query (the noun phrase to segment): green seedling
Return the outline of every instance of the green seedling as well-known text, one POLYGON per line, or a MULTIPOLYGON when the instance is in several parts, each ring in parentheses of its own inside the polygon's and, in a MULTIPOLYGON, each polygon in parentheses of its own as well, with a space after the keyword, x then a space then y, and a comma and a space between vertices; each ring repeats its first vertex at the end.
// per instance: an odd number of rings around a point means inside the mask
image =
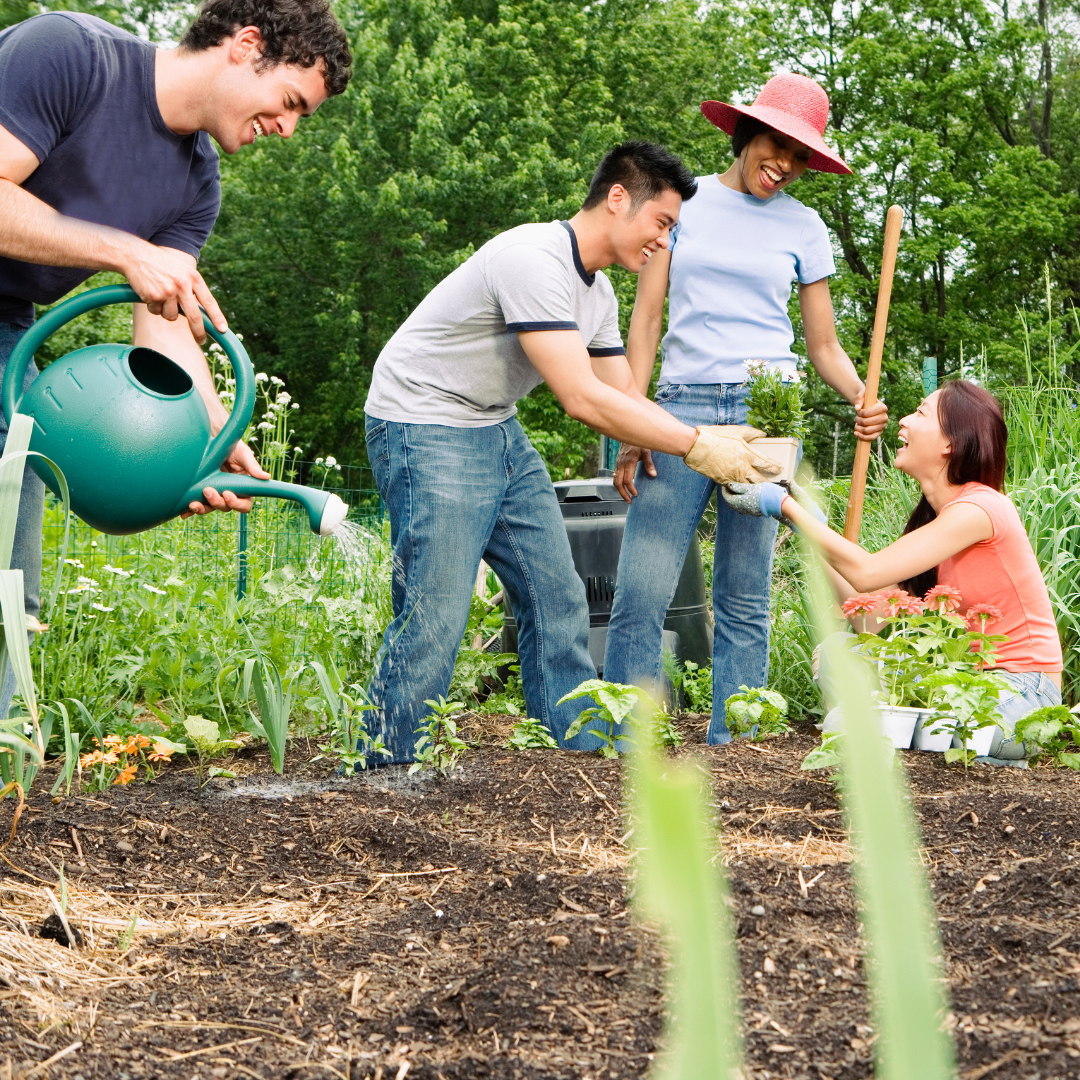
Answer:
POLYGON ((1016 739, 1023 742, 1029 757, 1036 759, 1046 758, 1057 765, 1080 771, 1080 727, 1076 709, 1070 709, 1063 705, 1057 705, 1040 708, 1017 722, 1015 730, 1016 739))
POLYGON ((138 920, 138 911, 133 914, 130 924, 118 934, 118 948, 121 953, 125 953, 131 948, 136 932, 138 920))
POLYGON ((601 704, 583 710, 567 729, 565 739, 569 740, 581 732, 586 724, 597 723, 601 726, 589 728, 588 733, 597 736, 603 744, 598 751, 603 758, 618 758, 617 742, 620 737, 619 727, 628 720, 643 693, 638 687, 612 683, 595 679, 586 681, 559 700, 558 704, 586 697, 592 697, 601 704))
POLYGON ((328 741, 317 744, 322 754, 335 756, 340 762, 343 775, 352 777, 357 766, 366 770, 369 757, 389 756, 389 751, 384 747, 381 737, 371 738, 363 721, 363 713, 374 708, 363 688, 355 684, 345 685, 336 667, 331 663, 330 671, 320 662, 312 661, 310 665, 316 675, 322 694, 322 700, 330 719, 330 733, 328 741))
POLYGON ((184 728, 194 745, 197 757, 195 767, 199 790, 213 777, 235 777, 234 772, 218 767, 214 767, 209 763, 241 745, 237 740, 221 738, 218 724, 201 716, 193 715, 186 718, 184 728))
POLYGON ((669 649, 662 652, 662 666, 674 689, 677 704, 681 700, 689 711, 701 713, 710 713, 712 708, 712 670, 710 665, 701 666, 690 660, 680 662, 669 649))
POLYGON ((558 747, 558 743, 552 736, 549 729, 536 718, 527 717, 515 722, 510 737, 505 745, 512 750, 547 749, 553 749, 558 747))
POLYGON ((841 766, 841 748, 840 741, 843 737, 842 732, 823 732, 821 743, 808 753, 800 766, 801 770, 816 770, 841 766))
POLYGON ((787 377, 776 368, 769 368, 762 360, 752 360, 745 363, 748 372, 746 401, 747 407, 747 422, 765 432, 768 437, 781 437, 802 438, 808 426, 803 403, 805 387, 799 372, 787 377))
POLYGON ((465 709, 464 703, 457 701, 448 702, 441 696, 436 700, 424 700, 431 710, 426 722, 416 729, 419 737, 415 745, 415 762, 410 766, 409 774, 427 771, 437 771, 445 776, 456 767, 461 757, 468 748, 468 744, 458 736, 456 723, 453 717, 465 709))
POLYGON ((738 693, 730 696, 725 703, 727 724, 733 735, 740 736, 750 735, 753 741, 760 741, 769 735, 786 733, 791 729, 787 715, 789 706, 782 694, 762 688, 750 688, 743 685, 738 693))

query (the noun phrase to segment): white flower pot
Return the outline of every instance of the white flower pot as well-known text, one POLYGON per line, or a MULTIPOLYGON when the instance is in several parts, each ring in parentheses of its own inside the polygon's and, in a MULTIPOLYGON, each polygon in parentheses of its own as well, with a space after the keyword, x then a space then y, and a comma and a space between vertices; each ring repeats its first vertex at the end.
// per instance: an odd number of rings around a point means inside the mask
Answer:
MULTIPOLYGON (((985 756, 989 755, 994 736, 1000 729, 995 725, 989 725, 975 731, 969 740, 967 745, 968 749, 973 750, 976 756, 985 756)), ((961 747, 960 740, 954 736, 953 745, 961 747)))
POLYGON ((773 482, 794 480, 799 457, 800 439, 788 437, 763 437, 751 441, 749 445, 753 451, 781 466, 782 472, 770 478, 773 482))
POLYGON ((917 721, 912 745, 916 749, 924 751, 942 753, 952 746, 953 736, 953 728, 949 720, 944 718, 934 721, 932 711, 923 711, 917 721))
MULTIPOLYGON (((921 716, 930 716, 929 711, 916 708, 893 706, 884 706, 877 709, 881 733, 898 749, 908 749, 911 745, 916 723, 921 716)), ((822 732, 843 731, 843 714, 839 706, 829 712, 824 719, 822 725, 822 732)))

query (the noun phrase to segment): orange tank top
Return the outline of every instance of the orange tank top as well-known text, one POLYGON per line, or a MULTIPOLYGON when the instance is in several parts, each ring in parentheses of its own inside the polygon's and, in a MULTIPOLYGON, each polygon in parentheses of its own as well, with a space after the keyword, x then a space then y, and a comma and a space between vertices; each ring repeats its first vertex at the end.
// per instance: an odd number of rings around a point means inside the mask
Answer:
POLYGON ((1014 504, 1006 495, 980 483, 968 483, 951 503, 960 502, 972 503, 987 512, 993 527, 992 537, 969 547, 938 565, 938 584, 955 587, 963 598, 959 613, 965 614, 970 606, 981 603, 991 604, 1002 612, 1003 618, 988 625, 987 633, 1008 635, 1009 640, 998 646, 999 667, 1009 671, 1062 671, 1062 651, 1048 591, 1025 529, 1014 504))

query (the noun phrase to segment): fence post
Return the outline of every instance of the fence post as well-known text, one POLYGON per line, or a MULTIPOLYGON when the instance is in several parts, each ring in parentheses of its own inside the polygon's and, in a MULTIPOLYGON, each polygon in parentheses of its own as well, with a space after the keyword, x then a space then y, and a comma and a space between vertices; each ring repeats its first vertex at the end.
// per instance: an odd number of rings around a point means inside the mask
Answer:
POLYGON ((239 521, 238 528, 237 577, 237 600, 241 601, 245 597, 247 581, 247 513, 238 514, 239 521))

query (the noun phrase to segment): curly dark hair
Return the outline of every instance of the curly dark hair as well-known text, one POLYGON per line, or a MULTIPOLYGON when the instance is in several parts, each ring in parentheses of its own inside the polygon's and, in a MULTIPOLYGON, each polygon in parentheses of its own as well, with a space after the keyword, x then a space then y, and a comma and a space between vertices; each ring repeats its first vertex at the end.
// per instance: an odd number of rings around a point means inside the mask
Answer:
POLYGON ((321 60, 324 66, 323 74, 328 96, 340 95, 347 87, 351 74, 352 59, 345 31, 331 10, 329 0, 204 0, 194 21, 181 40, 180 47, 193 51, 201 51, 215 46, 241 28, 251 26, 258 28, 263 40, 261 57, 255 70, 266 70, 284 63, 306 68, 315 67, 321 60))

